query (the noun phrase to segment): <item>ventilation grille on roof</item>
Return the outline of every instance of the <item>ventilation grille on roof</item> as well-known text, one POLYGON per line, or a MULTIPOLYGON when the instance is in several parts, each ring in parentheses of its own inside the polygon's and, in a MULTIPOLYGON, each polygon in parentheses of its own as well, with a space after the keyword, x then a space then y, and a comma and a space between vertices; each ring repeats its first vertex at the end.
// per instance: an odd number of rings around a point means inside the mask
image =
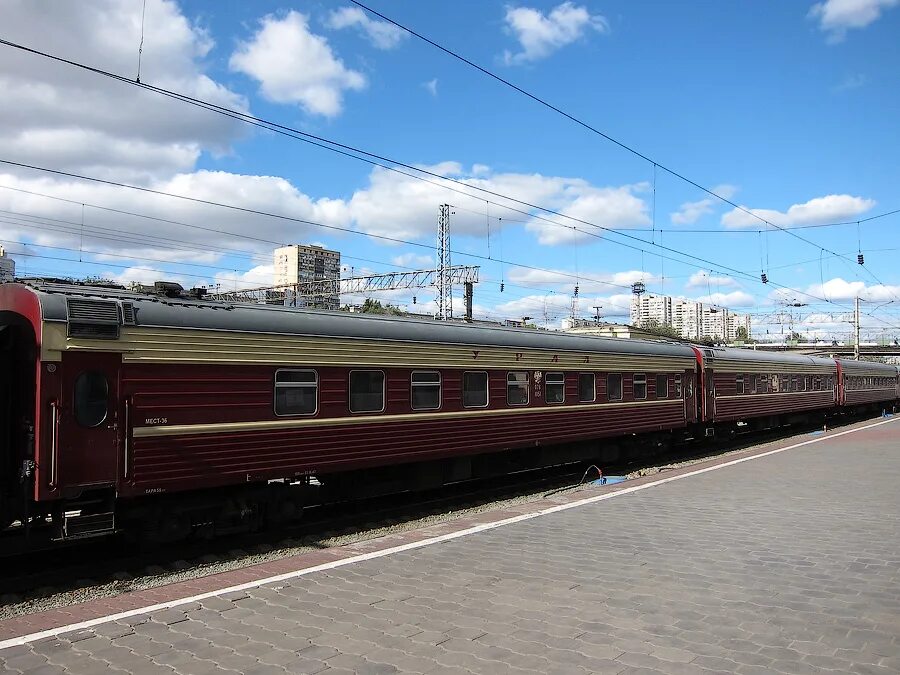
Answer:
POLYGON ((132 326, 136 324, 135 316, 135 312, 133 303, 129 302, 122 302, 123 322, 124 325, 132 325, 132 326))
POLYGON ((69 337, 83 337, 99 339, 117 339, 119 335, 119 328, 121 321, 119 305, 114 301, 76 298, 68 298, 67 302, 68 332, 69 337))

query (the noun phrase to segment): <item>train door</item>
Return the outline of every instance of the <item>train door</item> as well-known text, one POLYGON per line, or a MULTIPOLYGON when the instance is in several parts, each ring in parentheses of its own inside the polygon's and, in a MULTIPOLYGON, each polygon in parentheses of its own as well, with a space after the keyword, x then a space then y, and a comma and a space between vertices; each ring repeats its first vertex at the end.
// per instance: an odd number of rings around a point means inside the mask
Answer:
POLYGON ((64 494, 68 491, 79 492, 78 488, 99 488, 113 486, 116 482, 118 467, 118 375, 121 358, 119 354, 103 354, 72 352, 64 356, 59 398, 56 445, 50 480, 61 488, 64 494))
POLYGON ((712 368, 707 368, 704 372, 704 394, 705 398, 704 405, 705 410, 704 421, 713 421, 716 414, 716 405, 715 390, 714 373, 712 368))
POLYGON ((697 421, 697 407, 694 390, 694 381, 697 374, 693 371, 687 371, 684 373, 676 376, 676 391, 683 397, 683 401, 685 418, 687 422, 693 422, 697 421))

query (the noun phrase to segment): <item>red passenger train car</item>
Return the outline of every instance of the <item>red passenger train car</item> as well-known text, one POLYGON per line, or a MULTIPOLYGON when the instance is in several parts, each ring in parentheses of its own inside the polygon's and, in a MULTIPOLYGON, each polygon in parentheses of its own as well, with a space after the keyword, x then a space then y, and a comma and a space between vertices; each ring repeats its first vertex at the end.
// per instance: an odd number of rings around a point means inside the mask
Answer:
POLYGON ((126 528, 154 539, 176 539, 192 533, 259 527, 262 523, 296 515, 311 476, 327 486, 414 488, 461 480, 507 468, 556 464, 579 458, 618 459, 623 452, 664 447, 673 437, 703 436, 718 425, 730 430, 752 419, 770 425, 790 415, 833 413, 841 405, 875 405, 896 398, 897 370, 889 387, 879 364, 842 366, 867 388, 840 388, 841 365, 833 360, 692 347, 675 343, 606 339, 546 332, 206 301, 195 297, 136 294, 119 289, 44 282, 0 284, 0 526, 62 539, 98 535, 126 528))

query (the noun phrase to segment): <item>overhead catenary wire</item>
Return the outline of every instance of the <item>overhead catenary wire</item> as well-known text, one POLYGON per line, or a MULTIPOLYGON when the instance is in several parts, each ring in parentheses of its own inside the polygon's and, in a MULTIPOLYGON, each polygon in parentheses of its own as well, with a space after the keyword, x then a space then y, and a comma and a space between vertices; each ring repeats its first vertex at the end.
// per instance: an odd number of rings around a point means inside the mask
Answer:
MULTIPOLYGON (((470 193, 445 184, 449 182, 522 205, 528 208, 571 220, 626 238, 695 260, 705 265, 716 265, 713 261, 669 247, 658 245, 620 230, 606 227, 494 191, 371 152, 267 120, 177 92, 131 80, 107 71, 0 38, 0 44, 14 48, 94 73, 217 113, 308 143, 312 145, 459 193, 471 198, 477 198, 470 193), (441 183, 398 169, 397 166, 443 181, 441 183)), ((532 213, 497 203, 498 206, 556 226, 569 227, 532 213)), ((645 250, 614 239, 606 239, 612 243, 636 250, 645 250)), ((658 167, 692 184, 693 182, 657 163, 658 167)), ((723 200, 737 208, 743 210, 766 223, 767 221, 728 200, 723 200)), ((645 161, 654 161, 638 153, 645 161)), ((741 274, 738 270, 728 268, 731 272, 741 274)))
MULTIPOLYGON (((0 44, 18 49, 79 68, 157 93, 270 130, 360 160, 428 182, 432 182, 419 176, 397 170, 397 166, 428 175, 440 180, 454 183, 547 213, 566 218, 621 236, 654 246, 653 243, 618 230, 601 226, 569 216, 565 214, 501 194, 417 167, 327 139, 294 129, 241 112, 232 110, 176 92, 134 81, 112 73, 38 50, 4 39, 0 39, 0 44), (391 166, 381 164, 373 159, 391 163, 397 165, 391 166)), ((768 225, 772 225, 769 221, 712 191, 625 145, 551 105, 558 112, 568 117, 649 162, 654 163, 661 169, 748 214, 768 225)), ((664 250, 708 264, 716 264, 708 260, 667 247, 660 246, 664 250)), ((451 189, 473 198, 473 194, 457 190, 444 184, 437 184, 446 189, 451 189)), ((519 211, 527 216, 555 223, 531 213, 519 211)), ((521 89, 522 93, 549 106, 549 104, 521 89)), ((779 285, 784 288, 811 297, 816 297, 807 293, 779 285)), ((607 240, 620 245, 628 245, 616 240, 607 240)), ((738 270, 725 268, 734 273, 744 274, 738 270)), ((507 205, 497 204, 503 208, 514 210, 507 205)), ((518 90, 520 88, 503 81, 518 90)), ((5 163, 14 165, 17 163, 5 161, 5 163)), ((54 171, 65 176, 65 172, 54 171)), ((486 71, 490 76, 497 77, 486 71)))
MULTIPOLYGON (((113 186, 166 197, 268 217, 304 224, 316 227, 384 240, 432 250, 436 250, 436 246, 385 235, 374 234, 294 217, 216 201, 172 193, 147 187, 131 185, 126 183, 28 164, 0 158, 0 163, 113 186)), ((513 266, 540 271, 577 279, 577 275, 517 262, 505 261, 513 266)), ((810 293, 770 282, 772 285, 794 293, 819 300, 823 299, 810 293)), ((696 258, 717 268, 741 275, 746 274, 739 270, 703 259, 696 258)), ((487 260, 487 256, 461 251, 451 251, 452 253, 478 259, 487 260)), ((586 279, 614 287, 631 288, 629 286, 596 279, 586 279)), ((192 225, 192 227, 238 236, 233 233, 192 225)), ((582 231, 589 236, 599 237, 599 235, 582 231)))
POLYGON ((593 125, 539 96, 515 84, 511 81, 482 66, 405 25, 371 8, 358 0, 350 0, 354 5, 443 52, 448 55, 563 117, 652 165, 654 169, 654 200, 655 198, 655 173, 657 167, 663 171, 763 223, 767 226, 782 230, 801 241, 817 247, 821 246, 789 230, 784 229, 750 209, 739 204, 692 179, 680 172, 654 159, 630 145, 617 139, 593 125))

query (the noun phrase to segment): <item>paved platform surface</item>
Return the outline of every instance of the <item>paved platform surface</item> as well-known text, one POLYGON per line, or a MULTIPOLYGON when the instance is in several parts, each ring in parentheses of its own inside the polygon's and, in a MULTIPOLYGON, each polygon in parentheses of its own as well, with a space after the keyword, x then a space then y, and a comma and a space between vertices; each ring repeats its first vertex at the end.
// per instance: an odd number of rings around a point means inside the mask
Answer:
POLYGON ((115 673, 359 673, 706 673, 900 672, 900 421, 893 421, 749 461, 424 547, 412 549, 50 637, 0 651, 0 671, 36 675, 115 673))

